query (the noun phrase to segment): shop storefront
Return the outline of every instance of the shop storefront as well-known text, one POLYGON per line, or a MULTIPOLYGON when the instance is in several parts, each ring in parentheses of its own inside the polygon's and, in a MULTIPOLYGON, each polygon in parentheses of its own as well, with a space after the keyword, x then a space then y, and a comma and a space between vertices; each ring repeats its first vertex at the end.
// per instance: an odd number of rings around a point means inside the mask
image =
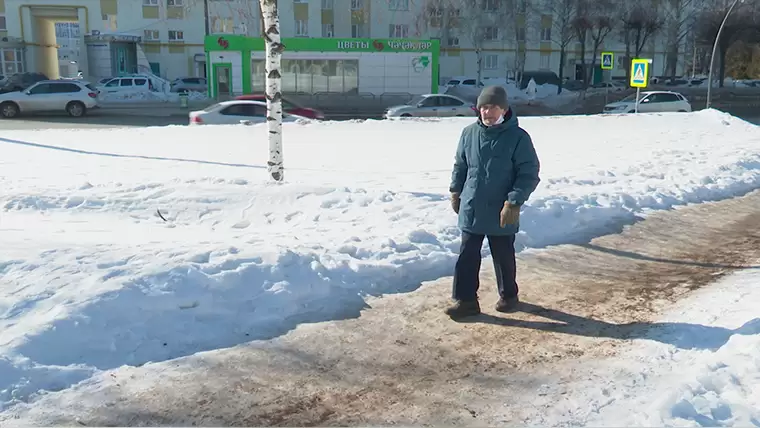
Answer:
MULTIPOLYGON (((370 93, 376 95, 387 93, 404 93, 415 94, 438 93, 438 80, 439 42, 435 40, 314 38, 287 38, 282 41, 287 46, 282 58, 282 92, 287 93, 336 93, 347 94, 370 93)), ((219 95, 234 95, 263 92, 265 88, 265 43, 263 39, 238 35, 206 36, 205 44, 209 81, 209 94, 215 97, 219 95)))

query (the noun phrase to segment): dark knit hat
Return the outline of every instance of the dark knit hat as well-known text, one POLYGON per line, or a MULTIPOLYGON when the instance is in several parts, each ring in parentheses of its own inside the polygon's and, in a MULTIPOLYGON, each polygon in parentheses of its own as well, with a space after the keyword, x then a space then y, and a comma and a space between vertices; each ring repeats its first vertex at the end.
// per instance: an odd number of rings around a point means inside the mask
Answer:
POLYGON ((479 109, 484 105, 493 105, 498 106, 505 110, 508 109, 507 91, 501 86, 494 86, 496 85, 483 88, 477 99, 476 107, 479 109))

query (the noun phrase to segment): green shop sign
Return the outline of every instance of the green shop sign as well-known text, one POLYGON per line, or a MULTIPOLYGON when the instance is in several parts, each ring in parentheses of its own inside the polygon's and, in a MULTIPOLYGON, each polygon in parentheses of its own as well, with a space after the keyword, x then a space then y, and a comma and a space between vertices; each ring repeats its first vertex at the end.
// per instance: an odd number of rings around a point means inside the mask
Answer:
MULTIPOLYGON (((300 52, 420 52, 438 53, 439 47, 439 40, 390 39, 349 39, 327 38, 282 38, 287 51, 300 52)), ((265 49, 265 42, 263 38, 256 38, 239 35, 206 36, 205 43, 205 51, 212 51, 229 50, 236 51, 261 51, 265 49)))

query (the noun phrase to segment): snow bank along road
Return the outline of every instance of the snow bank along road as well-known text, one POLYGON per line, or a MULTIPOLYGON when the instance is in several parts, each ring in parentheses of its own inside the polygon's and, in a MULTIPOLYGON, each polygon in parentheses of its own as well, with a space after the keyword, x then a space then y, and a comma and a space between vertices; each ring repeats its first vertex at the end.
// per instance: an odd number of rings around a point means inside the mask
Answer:
POLYGON ((3 419, 96 422, 110 418, 118 424, 184 422, 227 424, 379 423, 390 421, 454 421, 459 423, 516 420, 521 397, 536 397, 536 387, 563 362, 612 354, 622 337, 640 337, 642 325, 619 326, 615 323, 650 319, 659 309, 722 270, 720 257, 756 244, 737 221, 753 224, 753 198, 723 202, 714 215, 707 204, 672 213, 650 214, 687 203, 732 198, 760 187, 757 127, 712 110, 690 114, 524 119, 542 157, 544 181, 525 209, 521 279, 530 310, 521 323, 487 315, 471 324, 455 324, 439 316, 450 290, 448 281, 429 284, 415 293, 377 299, 368 297, 415 289, 450 272, 460 237, 445 194, 453 151, 464 120, 345 123, 288 126, 289 185, 266 185, 264 127, 147 128, 129 130, 9 131, 0 136, 1 238, 4 248, 0 261, 0 404, 3 419), (621 225, 649 215, 620 240, 612 236, 587 244, 591 237, 618 231, 621 225), (527 323, 545 317, 561 318, 577 316, 566 326, 527 323), (359 319, 307 325, 302 323, 356 317, 370 304, 359 319), (539 253, 530 249, 576 244, 539 253), (167 223, 154 214, 160 208, 167 223))
MULTIPOLYGON (((491 311, 467 323, 455 323, 440 314, 449 297, 449 278, 425 284, 414 293, 373 298, 358 319, 303 325, 281 338, 137 368, 124 368, 98 376, 74 389, 42 398, 29 411, 22 408, 5 414, 17 423, 107 425, 173 424, 178 425, 329 425, 450 424, 478 426, 530 421, 557 426, 558 422, 545 420, 552 404, 572 396, 573 373, 615 355, 627 340, 643 338, 662 325, 651 321, 656 314, 690 292, 736 269, 759 268, 760 253, 760 191, 734 200, 697 205, 653 215, 618 234, 605 236, 580 245, 565 245, 532 254, 521 254, 519 265, 527 312, 507 316, 491 311), (554 398, 541 389, 553 384, 554 398)), ((722 344, 700 345, 699 339, 711 332, 699 325, 684 325, 686 337, 668 344, 681 348, 722 344)), ((483 274, 484 300, 496 299, 492 271, 483 274)), ((593 413, 592 404, 578 399, 578 409, 593 413)))

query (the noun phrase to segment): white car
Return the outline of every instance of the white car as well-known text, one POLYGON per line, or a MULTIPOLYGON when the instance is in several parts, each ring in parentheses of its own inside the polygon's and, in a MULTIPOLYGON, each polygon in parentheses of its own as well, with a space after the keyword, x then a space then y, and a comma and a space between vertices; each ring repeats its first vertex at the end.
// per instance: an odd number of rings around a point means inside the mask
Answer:
MULTIPOLYGON (((189 112, 189 125, 215 125, 238 124, 248 124, 265 123, 267 116, 267 102, 244 100, 231 100, 214 104, 202 110, 189 112)), ((304 121, 309 122, 312 121, 305 117, 283 113, 283 123, 304 121)))
POLYGON ((477 116, 477 111, 474 105, 465 101, 461 98, 447 94, 426 94, 414 98, 406 104, 388 107, 384 114, 384 118, 388 119, 392 118, 425 117, 458 117, 477 116))
POLYGON ((55 111, 66 112, 71 116, 76 117, 84 116, 88 110, 98 106, 98 90, 87 82, 76 80, 43 80, 32 85, 23 91, 18 91, 0 94, 0 115, 5 118, 12 118, 24 113, 55 112, 55 111))
MULTIPOLYGON (((643 113, 668 112, 691 112, 692 108, 688 100, 680 93, 669 91, 647 91, 640 93, 638 112, 643 113)), ((636 94, 634 93, 617 102, 610 103, 605 106, 603 113, 609 114, 624 113, 634 113, 636 108, 636 94)))

